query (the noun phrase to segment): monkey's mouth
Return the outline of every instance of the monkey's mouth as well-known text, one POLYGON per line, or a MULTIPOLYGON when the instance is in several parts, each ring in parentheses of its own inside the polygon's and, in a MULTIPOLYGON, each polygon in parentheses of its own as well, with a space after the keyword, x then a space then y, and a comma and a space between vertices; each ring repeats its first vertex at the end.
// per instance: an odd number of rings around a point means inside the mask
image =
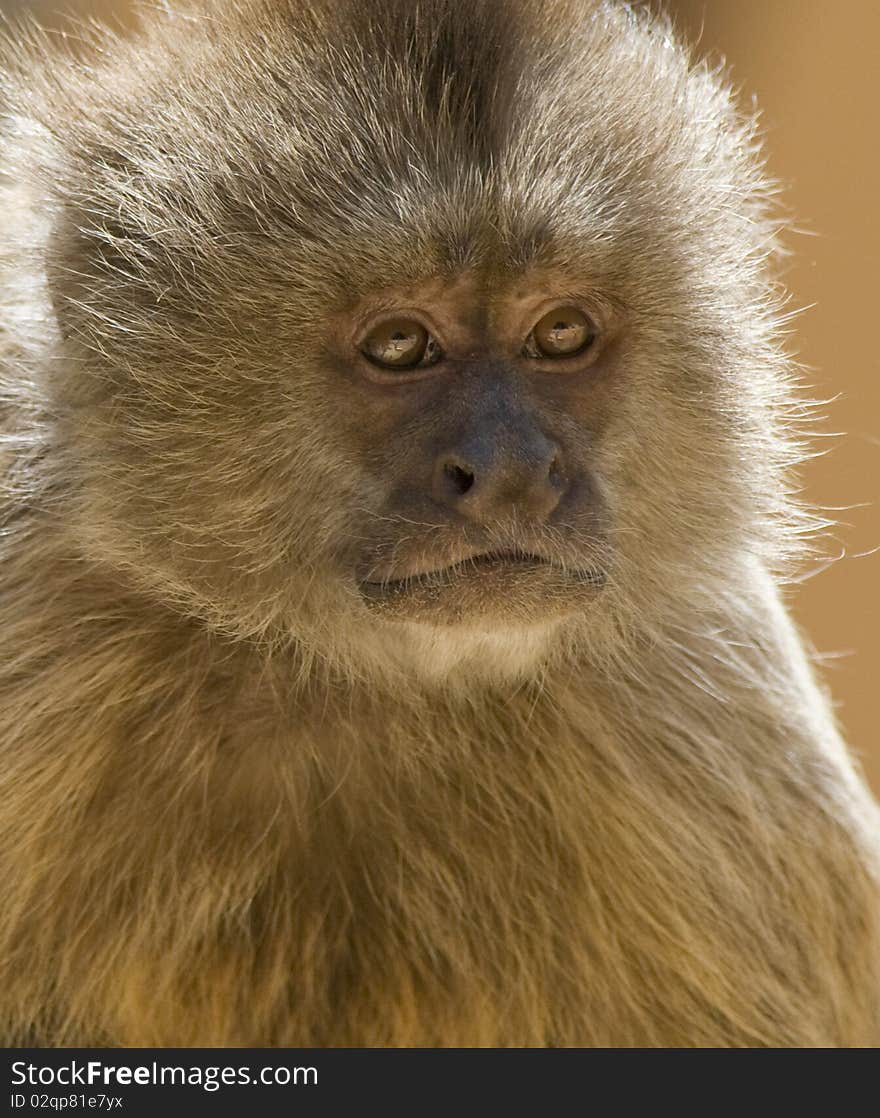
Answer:
POLYGON ((448 599, 448 591, 454 590, 460 598, 467 597, 469 601, 460 601, 461 607, 490 598, 498 606, 505 595, 512 603, 519 597, 570 595, 577 588, 595 591, 605 584, 605 573, 596 567, 581 567, 565 565, 535 553, 517 550, 492 550, 471 555, 441 566, 427 568, 423 566, 401 574, 392 569, 381 579, 373 572, 359 583, 362 595, 368 603, 390 606, 406 601, 413 605, 428 608, 448 599))

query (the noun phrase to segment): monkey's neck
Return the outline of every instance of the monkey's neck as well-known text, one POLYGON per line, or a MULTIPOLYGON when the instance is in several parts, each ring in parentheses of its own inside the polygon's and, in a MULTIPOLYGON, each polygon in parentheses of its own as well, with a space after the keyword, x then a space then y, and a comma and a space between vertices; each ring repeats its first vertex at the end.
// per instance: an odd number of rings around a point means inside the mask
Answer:
POLYGON ((606 736, 647 746, 664 735, 693 739, 697 752, 721 732, 738 739, 761 739, 761 752, 776 738, 785 750, 797 749, 801 739, 842 754, 832 719, 771 577, 755 564, 734 586, 721 585, 663 611, 648 631, 631 633, 625 643, 594 660, 575 643, 532 677, 490 686, 476 675, 470 686, 444 686, 442 678, 409 681, 401 674, 357 679, 313 660, 307 669, 294 648, 272 654, 250 643, 230 641, 136 593, 111 573, 76 562, 26 524, 12 535, 4 566, 9 592, 0 610, 8 655, 0 673, 6 699, 7 737, 66 741, 79 756, 84 736, 114 759, 130 753, 128 742, 149 738, 156 757, 229 758, 261 751, 284 767, 307 763, 330 774, 335 760, 353 755, 358 765, 396 763, 392 743, 408 758, 448 765, 457 745, 487 730, 508 740, 533 737, 529 723, 540 716, 587 743, 606 736))

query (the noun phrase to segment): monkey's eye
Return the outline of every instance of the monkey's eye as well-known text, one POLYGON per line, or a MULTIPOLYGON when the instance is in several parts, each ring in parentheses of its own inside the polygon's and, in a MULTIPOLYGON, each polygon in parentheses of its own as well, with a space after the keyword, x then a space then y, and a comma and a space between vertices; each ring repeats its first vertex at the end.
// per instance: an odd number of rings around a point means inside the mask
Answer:
POLYGON ((536 358, 561 358, 575 356, 585 351, 594 343, 597 333, 595 326, 588 316, 575 307, 560 307, 552 310, 546 314, 537 322, 527 340, 523 351, 526 356, 536 358))
POLYGON ((406 318, 394 318, 383 321, 372 329, 362 343, 362 352, 372 364, 387 368, 411 369, 433 365, 439 360, 442 354, 436 341, 418 321, 406 318))

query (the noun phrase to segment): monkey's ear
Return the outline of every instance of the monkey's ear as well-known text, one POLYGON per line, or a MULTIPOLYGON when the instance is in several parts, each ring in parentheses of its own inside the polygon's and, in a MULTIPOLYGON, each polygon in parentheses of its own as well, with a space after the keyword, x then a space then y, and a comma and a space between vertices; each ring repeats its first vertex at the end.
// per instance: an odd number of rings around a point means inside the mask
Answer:
POLYGON ((15 363, 19 357, 27 363, 36 345, 42 350, 57 331, 57 319, 47 273, 53 218, 53 211, 42 173, 51 138, 43 127, 25 117, 9 113, 4 120, 0 144, 0 297, 4 310, 3 337, 0 343, 0 366, 8 359, 15 363))
POLYGON ((109 285, 120 286, 126 270, 118 246, 127 240, 112 192, 102 187, 111 176, 125 180, 125 168, 110 149, 97 150, 88 132, 72 121, 68 135, 61 135, 52 117, 45 123, 19 117, 4 146, 4 165, 10 169, 18 199, 17 228, 3 230, 2 237, 19 241, 18 267, 28 272, 35 289, 39 288, 61 339, 66 345, 98 328, 95 299, 109 285))
POLYGON ((89 304, 85 293, 91 283, 88 255, 92 248, 84 243, 75 215, 70 212, 65 188, 70 178, 64 146, 53 134, 52 128, 26 115, 10 113, 5 119, 0 140, 0 294, 4 317, 0 349, 0 378, 40 382, 56 402, 77 403, 83 390, 91 393, 97 385, 97 378, 67 376, 71 358, 77 358, 77 367, 92 368, 93 362, 81 340, 86 326, 84 308, 89 304))
POLYGON ((31 298, 40 297, 44 323, 47 317, 58 327, 64 327, 68 284, 62 279, 66 269, 77 272, 86 246, 77 243, 76 198, 89 199, 89 182, 98 167, 110 163, 111 153, 94 151, 93 102, 90 67, 114 37, 111 31, 77 27, 77 34, 57 35, 39 26, 35 20, 25 17, 0 27, 0 255, 12 257, 16 275, 29 277, 24 284, 31 298))

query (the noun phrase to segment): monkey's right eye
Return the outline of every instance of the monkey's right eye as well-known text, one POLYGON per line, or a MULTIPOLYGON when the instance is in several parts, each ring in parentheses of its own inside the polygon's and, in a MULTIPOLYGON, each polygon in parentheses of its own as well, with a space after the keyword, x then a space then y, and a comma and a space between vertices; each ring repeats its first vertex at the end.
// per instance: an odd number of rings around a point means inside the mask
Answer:
POLYGON ((405 318, 394 318, 383 321, 372 329, 362 343, 362 353, 372 363, 383 368, 396 369, 411 369, 430 366, 436 363, 442 355, 437 342, 417 320, 405 318))

